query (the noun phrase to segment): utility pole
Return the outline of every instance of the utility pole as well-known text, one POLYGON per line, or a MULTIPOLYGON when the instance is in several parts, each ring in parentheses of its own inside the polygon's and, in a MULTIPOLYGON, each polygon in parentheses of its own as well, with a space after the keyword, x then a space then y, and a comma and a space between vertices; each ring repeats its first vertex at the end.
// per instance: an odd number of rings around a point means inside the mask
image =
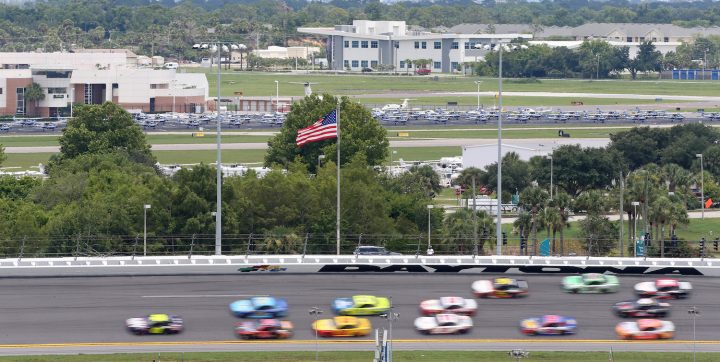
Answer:
POLYGON ((472 180, 472 184, 473 192, 472 191, 473 199, 473 204, 472 202, 473 207, 472 211, 473 219, 473 231, 474 251, 474 255, 478 255, 479 251, 478 240, 478 228, 477 221, 476 200, 477 202, 476 193, 476 185, 475 181, 476 179, 473 174, 472 180))
POLYGON ((619 241, 620 247, 619 245, 620 251, 620 256, 623 257, 624 255, 623 240, 624 234, 624 220, 623 216, 624 212, 624 180, 623 173, 621 170, 620 175, 620 205, 619 209, 620 231, 619 241))

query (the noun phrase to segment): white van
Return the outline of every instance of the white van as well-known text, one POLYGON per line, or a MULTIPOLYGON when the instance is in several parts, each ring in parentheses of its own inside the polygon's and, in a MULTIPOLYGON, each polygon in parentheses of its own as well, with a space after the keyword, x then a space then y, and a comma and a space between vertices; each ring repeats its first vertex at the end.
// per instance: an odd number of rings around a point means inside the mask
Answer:
POLYGON ((178 69, 179 65, 177 62, 167 62, 164 64, 164 68, 169 69, 178 69))

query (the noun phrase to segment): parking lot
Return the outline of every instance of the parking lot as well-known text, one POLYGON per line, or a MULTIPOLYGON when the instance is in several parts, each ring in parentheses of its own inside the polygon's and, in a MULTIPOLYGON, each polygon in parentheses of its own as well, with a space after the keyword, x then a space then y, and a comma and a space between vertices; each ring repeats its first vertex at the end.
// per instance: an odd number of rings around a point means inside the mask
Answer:
MULTIPOLYGON (((681 113, 648 110, 626 111, 537 111, 528 108, 503 111, 503 124, 594 124, 668 124, 688 122, 705 122, 720 121, 720 112, 708 113, 689 112, 681 113)), ((391 110, 373 109, 372 114, 383 126, 473 125, 492 125, 498 122, 498 111, 493 109, 461 111, 441 108, 422 110, 391 110)), ((147 114, 133 114, 134 121, 145 130, 165 130, 170 131, 212 129, 216 127, 217 116, 213 114, 181 114, 177 113, 147 114)), ((276 129, 282 126, 286 117, 286 113, 240 113, 228 112, 220 115, 222 129, 276 129)), ((57 133, 64 129, 68 119, 49 121, 33 119, 15 119, 11 121, 0 123, 0 133, 30 134, 57 133)))

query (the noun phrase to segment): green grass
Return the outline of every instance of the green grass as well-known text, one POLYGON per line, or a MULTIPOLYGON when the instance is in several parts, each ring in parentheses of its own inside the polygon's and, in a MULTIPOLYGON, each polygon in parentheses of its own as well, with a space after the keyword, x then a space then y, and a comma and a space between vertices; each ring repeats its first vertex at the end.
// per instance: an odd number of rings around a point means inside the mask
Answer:
MULTIPOLYGON (((290 82, 314 82, 313 91, 320 93, 353 95, 366 94, 382 94, 396 92, 477 92, 477 86, 474 82, 479 79, 483 81, 480 87, 481 91, 497 91, 498 83, 496 78, 485 78, 441 75, 437 77, 410 76, 348 75, 320 74, 301 74, 223 71, 222 75, 221 94, 231 96, 236 92, 243 92, 243 96, 270 96, 276 94, 275 80, 279 80, 279 92, 281 96, 302 96, 304 91, 302 84, 290 84, 290 82)), ((650 81, 615 80, 601 81, 543 79, 536 83, 517 81, 508 78, 503 85, 503 91, 608 93, 627 94, 717 96, 717 82, 709 81, 683 82, 670 80, 650 81)), ((185 68, 180 71, 208 73, 209 89, 216 89, 216 75, 212 70, 205 68, 185 68)))
MULTIPOLYGON (((596 105, 620 105, 678 103, 683 101, 672 101, 664 100, 658 103, 654 100, 643 99, 609 98, 571 97, 550 97, 528 96, 506 96, 503 97, 503 108, 507 107, 524 106, 542 106, 546 107, 571 106, 572 102, 581 101, 585 106, 596 105)), ((409 101, 410 106, 437 105, 441 106, 451 102, 456 102, 460 106, 477 106, 477 97, 430 97, 420 96, 409 101)), ((403 102, 403 98, 361 98, 353 98, 353 100, 360 103, 380 106, 390 103, 399 104, 403 102)), ((492 97, 481 97, 480 102, 482 106, 488 107, 496 105, 497 100, 492 97)))
MULTIPOLYGON (((503 138, 505 139, 558 138, 557 134, 559 129, 565 129, 567 133, 571 134, 573 138, 609 138, 611 133, 618 133, 627 129, 617 129, 613 128, 603 129, 593 128, 568 130, 563 124, 542 126, 547 129, 530 130, 518 129, 503 129, 503 138)), ((430 130, 416 130, 410 131, 394 130, 388 132, 388 137, 392 140, 414 139, 437 138, 462 138, 497 139, 497 129, 485 128, 487 129, 467 130, 440 130, 436 129, 430 130), (409 132, 408 137, 397 137, 398 132, 409 132)))
MULTIPOLYGON (((19 170, 25 170, 30 169, 31 166, 36 166, 41 163, 46 165, 52 153, 29 153, 25 154, 21 153, 20 154, 14 153, 6 153, 7 158, 5 162, 1 163, 3 168, 10 167, 19 167, 18 171, 19 170)), ((18 170, 10 169, 6 171, 16 171, 18 170)))
MULTIPOLYGON (((211 135, 206 133, 204 137, 193 137, 190 132, 186 135, 158 135, 154 134, 145 136, 150 144, 201 144, 216 143, 216 138, 214 132, 211 135)), ((222 143, 266 143, 273 136, 263 135, 241 135, 223 134, 222 139, 222 143)))
MULTIPOLYGON (((221 362, 239 361, 248 362, 281 361, 306 362, 315 361, 315 352, 218 352, 214 353, 169 353, 145 354, 62 355, 0 357, 0 361, 37 362, 93 362, 97 361, 118 362, 157 361, 170 362, 188 361, 221 362)), ((512 361, 505 351, 395 351, 392 359, 399 362, 432 361, 473 362, 477 361, 500 362, 512 361)), ((590 362, 608 362, 609 352, 530 352, 528 361, 569 362, 581 361, 590 362)), ((631 362, 672 362, 692 359, 692 353, 614 352, 613 356, 616 361, 631 362)), ((319 352, 319 361, 365 362, 372 359, 373 352, 344 351, 346 352, 319 352)), ((705 353, 699 352, 696 361, 703 362, 717 361, 720 357, 720 353, 705 353)))

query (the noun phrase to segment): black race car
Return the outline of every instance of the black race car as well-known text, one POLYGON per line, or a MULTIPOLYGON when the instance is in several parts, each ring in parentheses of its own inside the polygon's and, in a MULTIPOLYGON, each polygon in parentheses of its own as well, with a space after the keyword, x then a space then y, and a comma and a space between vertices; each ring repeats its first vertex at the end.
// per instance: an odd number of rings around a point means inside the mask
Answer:
POLYGON ((643 298, 635 301, 627 301, 616 303, 613 307, 614 313, 623 318, 639 317, 646 318, 661 318, 666 317, 669 313, 670 304, 668 303, 660 302, 655 299, 647 298, 643 298))

